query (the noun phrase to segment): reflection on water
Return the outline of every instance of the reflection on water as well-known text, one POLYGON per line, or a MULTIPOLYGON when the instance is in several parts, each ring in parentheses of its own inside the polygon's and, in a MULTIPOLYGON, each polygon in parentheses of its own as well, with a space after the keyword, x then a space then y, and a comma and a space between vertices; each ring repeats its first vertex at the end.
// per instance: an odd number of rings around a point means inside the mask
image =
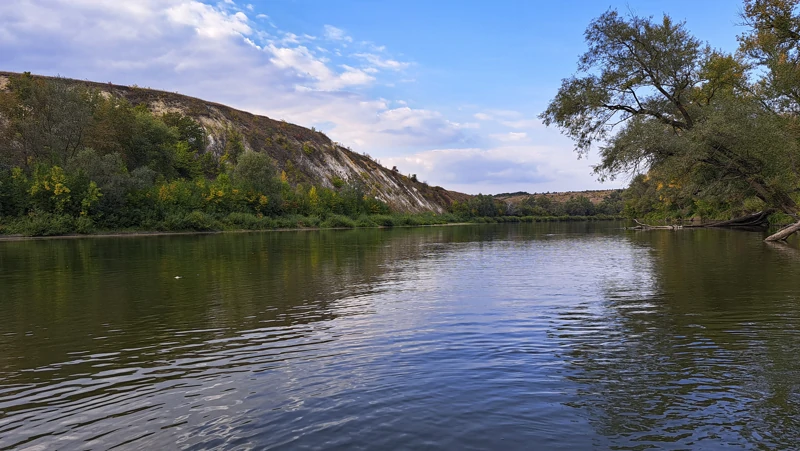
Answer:
POLYGON ((214 448, 409 449, 507 449, 660 448, 793 448, 800 440, 800 349, 797 249, 764 245, 757 234, 714 230, 630 232, 613 223, 449 226, 417 229, 265 233, 0 243, 0 449, 214 448))

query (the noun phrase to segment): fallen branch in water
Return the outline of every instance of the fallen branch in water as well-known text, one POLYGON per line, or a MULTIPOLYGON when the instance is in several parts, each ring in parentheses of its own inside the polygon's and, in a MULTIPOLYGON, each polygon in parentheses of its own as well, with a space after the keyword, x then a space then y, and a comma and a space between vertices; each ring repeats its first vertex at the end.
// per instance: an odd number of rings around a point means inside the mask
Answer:
POLYGON ((786 240, 789 236, 800 230, 800 220, 798 222, 787 226, 781 229, 774 234, 766 238, 765 241, 769 242, 782 241, 786 240))
POLYGON ((684 227, 681 225, 673 225, 657 226, 646 224, 641 222, 636 219, 632 219, 640 226, 633 229, 673 229, 671 230, 680 229, 684 227))
POLYGON ((670 229, 672 230, 686 228, 735 228, 740 227, 744 228, 765 227, 768 225, 768 216, 773 212, 768 210, 766 211, 760 211, 756 213, 728 220, 704 224, 688 224, 686 225, 678 224, 659 226, 647 224, 643 223, 636 219, 633 220, 640 226, 633 229, 670 229))
MULTIPOLYGON (((632 219, 638 226, 631 229, 645 230, 650 229, 667 229, 672 230, 686 228, 735 228, 740 227, 744 228, 751 227, 768 227, 768 216, 774 211, 767 210, 733 219, 709 224, 689 225, 675 225, 656 226, 643 223, 636 219, 632 219)), ((784 241, 790 236, 800 230, 800 221, 786 226, 775 233, 764 240, 770 242, 784 241)))
POLYGON ((724 221, 709 224, 694 226, 689 227, 718 227, 716 228, 725 227, 762 227, 768 225, 768 217, 774 211, 768 210, 764 211, 760 211, 756 213, 724 221))

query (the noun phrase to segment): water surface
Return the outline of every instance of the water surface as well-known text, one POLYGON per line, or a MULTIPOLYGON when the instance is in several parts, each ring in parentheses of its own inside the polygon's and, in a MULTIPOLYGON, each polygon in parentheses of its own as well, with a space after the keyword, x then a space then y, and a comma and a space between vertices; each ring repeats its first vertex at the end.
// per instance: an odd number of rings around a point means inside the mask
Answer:
POLYGON ((800 441, 800 250, 791 246, 769 246, 756 233, 716 230, 634 232, 622 230, 619 223, 576 223, 461 226, 411 229, 299 232, 0 242, 0 449, 548 449, 794 449, 800 441))

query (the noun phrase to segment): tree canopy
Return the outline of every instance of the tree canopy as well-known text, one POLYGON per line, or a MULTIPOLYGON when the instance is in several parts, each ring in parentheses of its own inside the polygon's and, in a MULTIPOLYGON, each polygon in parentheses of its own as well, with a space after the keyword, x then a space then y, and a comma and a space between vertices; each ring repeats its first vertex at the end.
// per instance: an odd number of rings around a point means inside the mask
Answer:
POLYGON ((203 230, 228 228, 268 228, 304 225, 320 225, 331 219, 334 225, 355 224, 352 219, 341 220, 340 216, 380 215, 389 213, 389 207, 369 193, 355 180, 341 183, 336 189, 289 184, 285 173, 278 174, 274 160, 266 153, 246 149, 240 132, 231 125, 225 130, 226 142, 209 145, 208 131, 196 119, 177 112, 155 113, 144 104, 134 105, 124 99, 77 82, 39 77, 26 74, 10 76, 7 89, 0 90, 0 233, 40 235, 134 228, 148 230, 203 230))
POLYGON ((741 48, 735 55, 715 50, 692 35, 684 24, 665 15, 659 20, 610 10, 591 22, 584 33, 589 48, 579 59, 576 73, 563 81, 555 97, 540 116, 547 125, 557 126, 574 141, 577 153, 582 156, 594 148, 599 149, 600 161, 594 170, 601 179, 613 178, 621 174, 647 174, 636 183, 652 183, 659 190, 672 189, 671 194, 661 193, 661 201, 670 197, 690 214, 711 202, 726 203, 731 210, 745 205, 777 210, 793 215, 798 212, 797 195, 800 179, 797 167, 800 156, 797 114, 800 103, 800 18, 797 13, 799 0, 747 0, 744 5, 743 19, 751 28, 740 38, 741 48))

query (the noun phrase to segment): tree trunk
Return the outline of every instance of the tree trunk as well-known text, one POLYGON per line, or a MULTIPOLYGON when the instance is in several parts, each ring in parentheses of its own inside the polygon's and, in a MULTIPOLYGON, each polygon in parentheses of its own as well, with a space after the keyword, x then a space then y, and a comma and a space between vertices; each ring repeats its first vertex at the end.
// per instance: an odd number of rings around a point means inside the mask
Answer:
MULTIPOLYGON (((765 184, 750 180, 751 184, 756 190, 758 197, 765 201, 769 205, 773 205, 784 213, 794 216, 798 213, 798 206, 788 194, 782 191, 767 189, 765 184), (764 198, 760 194, 765 194, 764 198)), ((782 241, 786 240, 789 236, 800 230, 800 220, 799 222, 783 228, 776 233, 766 238, 765 241, 769 242, 782 241)))
POLYGON ((797 222, 780 230, 776 233, 766 238, 765 241, 769 242, 780 241, 786 240, 788 237, 799 230, 800 230, 800 221, 797 222))
POLYGON ((688 226, 691 227, 723 228, 748 227, 766 227, 768 222, 768 216, 775 211, 770 209, 770 210, 761 211, 757 213, 736 218, 730 220, 697 226, 688 226))
POLYGON ((754 191, 756 196, 767 204, 768 206, 773 207, 787 214, 792 215, 796 214, 799 208, 789 194, 781 190, 769 187, 760 177, 753 177, 747 180, 749 184, 754 191))

